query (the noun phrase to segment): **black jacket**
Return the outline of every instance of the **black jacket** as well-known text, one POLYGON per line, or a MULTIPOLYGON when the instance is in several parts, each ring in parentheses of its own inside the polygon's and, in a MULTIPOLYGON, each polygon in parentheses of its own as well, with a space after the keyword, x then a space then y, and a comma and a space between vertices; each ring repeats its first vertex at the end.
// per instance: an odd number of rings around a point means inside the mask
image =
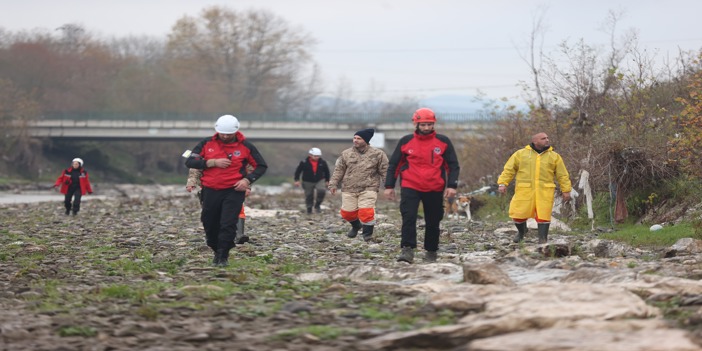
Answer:
POLYGON ((317 182, 323 178, 327 183, 330 179, 330 171, 326 161, 319 157, 317 171, 315 174, 314 172, 308 156, 308 158, 300 162, 295 172, 294 176, 294 180, 296 181, 300 180, 300 176, 302 173, 302 181, 307 182, 317 182))

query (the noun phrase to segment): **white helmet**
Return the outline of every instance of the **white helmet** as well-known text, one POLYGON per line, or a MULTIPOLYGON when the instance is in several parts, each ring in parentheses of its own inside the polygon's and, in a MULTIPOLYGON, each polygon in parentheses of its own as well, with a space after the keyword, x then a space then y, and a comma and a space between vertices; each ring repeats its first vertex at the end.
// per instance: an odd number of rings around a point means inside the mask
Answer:
POLYGON ((80 165, 82 167, 84 163, 82 159, 80 158, 75 158, 72 160, 72 164, 74 162, 78 162, 80 165))
POLYGON ((321 150, 318 148, 314 147, 309 150, 309 154, 315 156, 321 156, 322 154, 321 150))
POLYGON ((216 132, 224 134, 231 134, 235 133, 239 130, 240 124, 237 118, 231 115, 224 115, 218 118, 215 124, 215 128, 216 132))

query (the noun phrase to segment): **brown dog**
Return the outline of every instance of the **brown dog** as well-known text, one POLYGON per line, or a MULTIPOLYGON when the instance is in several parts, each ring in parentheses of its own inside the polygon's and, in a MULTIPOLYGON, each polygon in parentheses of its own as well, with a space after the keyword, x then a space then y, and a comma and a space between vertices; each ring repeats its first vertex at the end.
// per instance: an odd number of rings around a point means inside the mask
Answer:
POLYGON ((471 221, 472 219, 470 208, 471 197, 469 195, 465 195, 461 194, 453 198, 446 198, 444 201, 444 209, 445 213, 448 218, 459 219, 460 214, 465 214, 468 221, 471 221))

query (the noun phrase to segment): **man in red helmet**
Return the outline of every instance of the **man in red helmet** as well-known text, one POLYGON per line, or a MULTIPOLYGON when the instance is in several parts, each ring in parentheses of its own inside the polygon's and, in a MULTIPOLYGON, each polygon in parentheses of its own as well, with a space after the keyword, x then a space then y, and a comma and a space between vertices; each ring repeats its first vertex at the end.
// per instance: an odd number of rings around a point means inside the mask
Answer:
POLYGON ((397 260, 412 263, 414 258, 414 250, 417 246, 417 238, 416 224, 420 200, 423 206, 426 224, 425 229, 424 249, 426 250, 425 261, 436 262, 439 241, 440 223, 444 215, 443 205, 443 197, 455 197, 460 169, 456 153, 450 140, 447 136, 436 133, 434 129, 436 118, 435 114, 430 108, 421 108, 414 112, 412 120, 415 126, 414 133, 401 137, 389 161, 384 194, 389 200, 394 200, 396 180, 400 176, 401 197, 400 208, 403 220, 401 232, 401 254, 397 260))

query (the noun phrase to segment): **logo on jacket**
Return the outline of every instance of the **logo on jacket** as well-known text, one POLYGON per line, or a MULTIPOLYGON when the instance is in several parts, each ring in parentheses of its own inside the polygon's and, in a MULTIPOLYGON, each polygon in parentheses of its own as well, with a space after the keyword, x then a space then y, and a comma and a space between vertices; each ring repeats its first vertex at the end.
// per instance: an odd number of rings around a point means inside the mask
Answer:
POLYGON ((208 152, 211 152, 209 153, 214 152, 214 149, 212 148, 208 148, 208 152))
POLYGON ((435 147, 434 149, 434 153, 436 154, 440 154, 441 153, 441 149, 439 147, 435 147))
POLYGON ((407 152, 409 153, 407 154, 411 154, 415 151, 413 149, 409 149, 407 152))
POLYGON ((236 151, 232 154, 237 157, 241 156, 241 152, 237 150, 238 151, 236 151))

